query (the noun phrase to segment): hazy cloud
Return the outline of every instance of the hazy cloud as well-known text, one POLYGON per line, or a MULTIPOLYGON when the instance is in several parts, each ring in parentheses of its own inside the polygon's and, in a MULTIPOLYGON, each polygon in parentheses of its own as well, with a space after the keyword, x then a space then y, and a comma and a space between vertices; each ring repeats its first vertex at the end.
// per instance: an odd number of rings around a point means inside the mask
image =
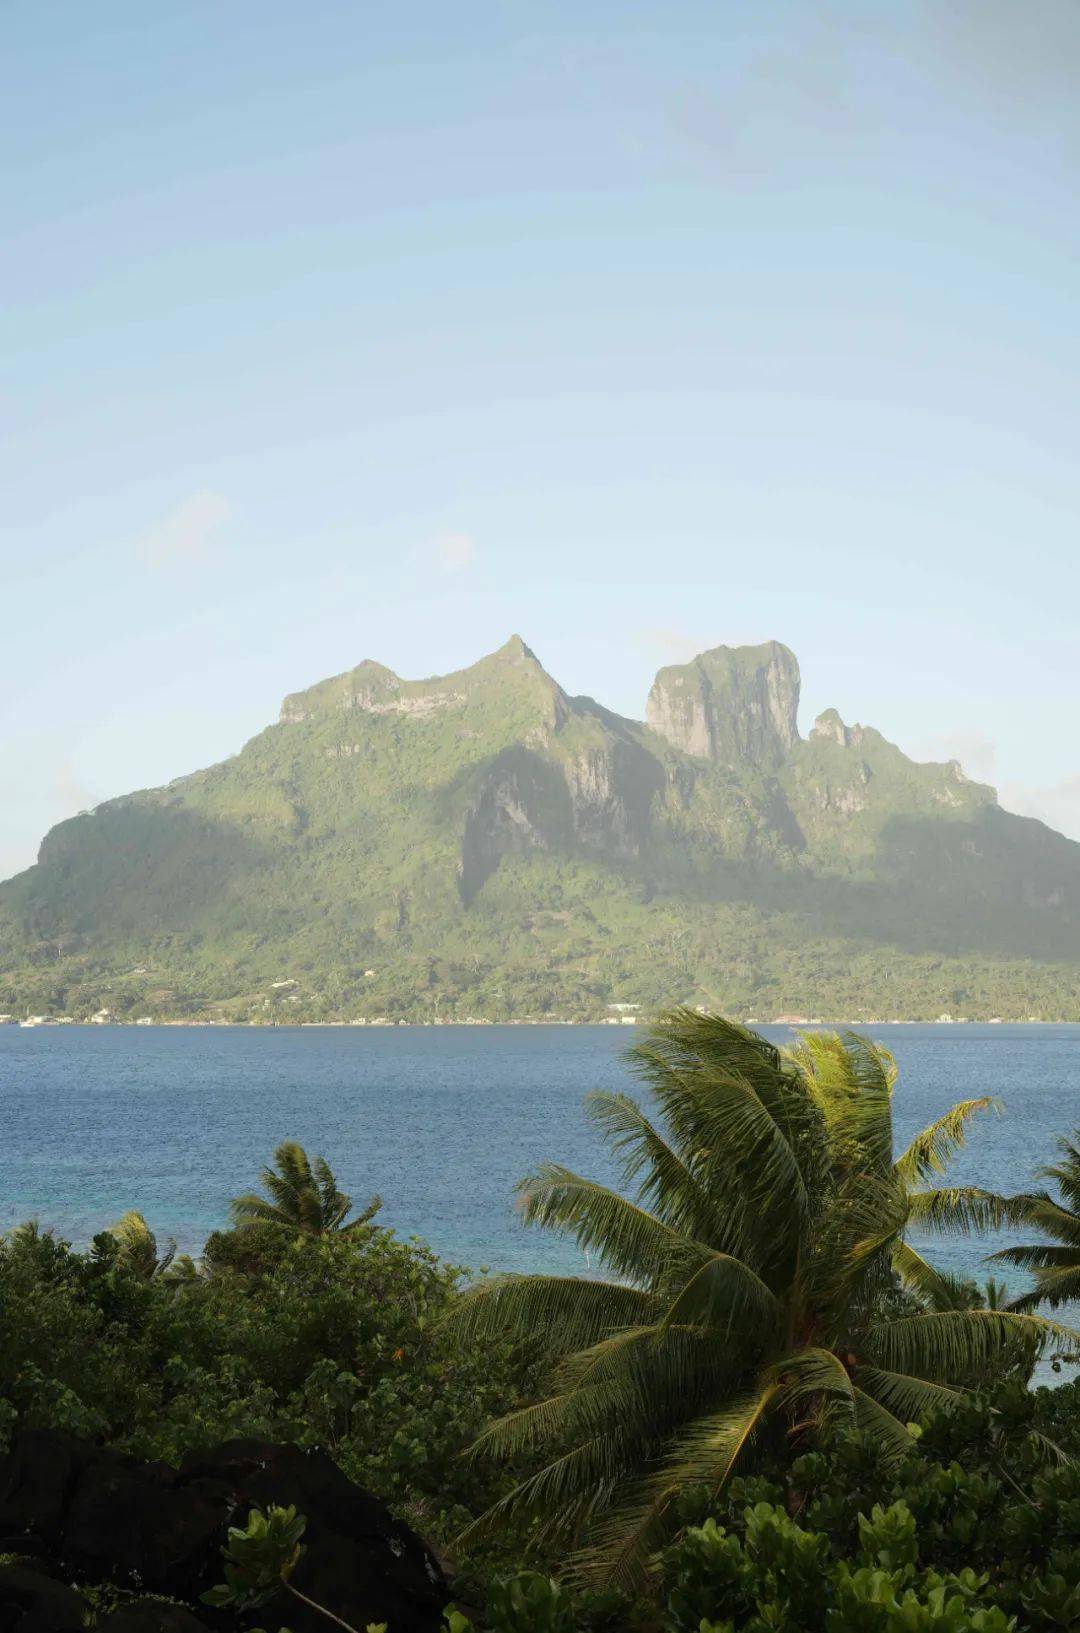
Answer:
POLYGON ((995 745, 977 730, 959 731, 932 736, 919 740, 913 751, 916 760, 942 762, 955 759, 959 761, 966 775, 976 781, 993 783, 996 773, 997 750, 995 745))
POLYGON ((458 531, 443 535, 435 541, 435 552, 439 565, 444 572, 452 574, 466 570, 475 563, 477 551, 475 541, 472 536, 458 531))
POLYGON ((996 745, 976 730, 961 731, 925 738, 916 743, 913 751, 916 758, 939 761, 957 759, 969 777, 998 787, 999 802, 1004 809, 1019 815, 1036 818, 1069 837, 1080 840, 1080 774, 1071 775, 1052 785, 1033 788, 1015 780, 999 782, 996 745))
POLYGON ((91 809, 100 802, 100 796, 94 792, 84 780, 71 758, 62 762, 53 780, 50 791, 53 802, 63 817, 73 815, 81 811, 91 809))
POLYGON ((1000 803, 1007 809, 1021 815, 1037 818, 1068 837, 1080 840, 1080 773, 1065 778, 1056 784, 1045 788, 1029 789, 1018 783, 1005 783, 1000 790, 1000 803))
POLYGON ((685 663, 717 643, 674 627, 648 627, 638 631, 635 637, 636 645, 655 659, 668 663, 685 663))
POLYGON ((136 542, 136 553, 141 560, 154 567, 199 563, 207 557, 222 528, 233 516, 233 506, 223 495, 208 489, 198 489, 189 495, 136 542))

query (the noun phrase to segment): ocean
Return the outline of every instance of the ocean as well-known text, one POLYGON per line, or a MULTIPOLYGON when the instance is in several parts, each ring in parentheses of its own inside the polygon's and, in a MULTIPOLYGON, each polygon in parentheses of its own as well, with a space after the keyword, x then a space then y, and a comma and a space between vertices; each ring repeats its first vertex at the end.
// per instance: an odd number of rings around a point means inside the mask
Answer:
MULTIPOLYGON (((609 1182, 616 1173, 581 1104, 594 1087, 641 1093, 624 1059, 634 1034, 629 1027, 526 1026, 358 1028, 86 1027, 24 1029, 0 1027, 0 1112, 4 1123, 0 1231, 32 1217, 79 1246, 130 1208, 141 1210, 160 1237, 196 1254, 209 1231, 227 1223, 230 1197, 256 1187, 260 1168, 283 1138, 293 1138, 330 1161, 342 1186, 360 1204, 376 1191, 385 1199, 380 1219, 404 1235, 422 1237, 445 1259, 476 1268, 571 1271, 589 1269, 575 1244, 520 1224, 514 1209, 514 1184, 545 1158, 609 1182)), ((1080 1125, 1080 1026, 889 1025, 863 1029, 893 1050, 899 1066, 894 1119, 901 1142, 957 1100, 990 1093, 1001 1098, 1004 1113, 979 1118, 953 1171, 957 1180, 1011 1192, 1030 1185, 1036 1166, 1053 1158, 1055 1137, 1080 1125)), ((935 1241, 931 1257, 941 1266, 983 1277, 983 1255, 1002 1240, 935 1241)), ((791 1037, 786 1027, 764 1027, 776 1042, 791 1037)))

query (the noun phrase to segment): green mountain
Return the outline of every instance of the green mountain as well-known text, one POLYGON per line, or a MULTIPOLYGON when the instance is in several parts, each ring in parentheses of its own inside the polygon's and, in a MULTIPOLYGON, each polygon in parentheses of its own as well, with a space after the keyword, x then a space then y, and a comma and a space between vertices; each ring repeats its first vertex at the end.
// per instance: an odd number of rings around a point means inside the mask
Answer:
POLYGON ((798 733, 799 665, 784 645, 714 650, 656 675, 643 725, 564 692, 519 637, 465 671, 425 681, 405 681, 374 661, 286 698, 279 719, 223 764, 102 805, 51 830, 35 867, 0 886, 0 1009, 169 1015, 213 1014, 258 1019, 600 1016, 614 1002, 651 1007, 678 999, 765 1018, 782 1011, 831 1016, 1080 1016, 1080 845, 999 807, 992 789, 967 780, 957 764, 916 764, 874 730, 823 713, 805 740, 798 733))

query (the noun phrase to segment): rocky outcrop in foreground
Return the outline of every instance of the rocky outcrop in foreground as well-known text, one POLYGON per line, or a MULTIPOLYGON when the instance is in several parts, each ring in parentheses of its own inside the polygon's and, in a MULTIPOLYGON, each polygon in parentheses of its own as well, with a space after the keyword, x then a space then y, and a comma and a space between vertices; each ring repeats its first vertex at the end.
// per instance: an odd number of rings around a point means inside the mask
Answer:
MULTIPOLYGON (((323 1451, 237 1439, 185 1458, 179 1470, 98 1448, 57 1430, 24 1431, 0 1464, 0 1553, 17 1555, 20 1563, 0 1567, 0 1633, 82 1633, 88 1605, 69 1584, 112 1584, 121 1589, 183 1601, 193 1609, 151 1598, 133 1599, 96 1623, 99 1633, 193 1633, 236 1627, 235 1619, 201 1605, 198 1596, 223 1578, 220 1550, 230 1524, 244 1524, 250 1508, 293 1504, 307 1517, 306 1550, 293 1578, 297 1588, 355 1627, 386 1621, 394 1633, 435 1633, 448 1597, 440 1566, 422 1541, 375 1498, 352 1483, 323 1451)), ((283 1591, 250 1618, 265 1628, 287 1626, 297 1633, 326 1633, 329 1622, 283 1591)))

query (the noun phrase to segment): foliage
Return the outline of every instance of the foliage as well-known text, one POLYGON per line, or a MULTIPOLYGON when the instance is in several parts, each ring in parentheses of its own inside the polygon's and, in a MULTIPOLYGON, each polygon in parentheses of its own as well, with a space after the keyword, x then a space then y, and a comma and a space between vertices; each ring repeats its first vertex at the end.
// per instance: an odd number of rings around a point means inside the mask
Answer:
MULTIPOLYGON (((230 1527, 222 1552, 225 1580, 201 1595, 202 1602, 215 1609, 232 1611, 242 1616, 268 1603, 279 1590, 283 1590, 349 1633, 360 1632, 329 1609, 294 1586, 290 1579, 305 1550, 300 1540, 306 1529, 306 1517, 297 1514, 295 1506, 270 1505, 264 1513, 256 1507, 251 1510, 245 1528, 230 1527)), ((365 1633, 387 1633, 386 1623, 368 1623, 365 1633)))
POLYGON ((1014 1618, 1021 1628, 1070 1627, 1079 1608, 1080 1554, 1077 1531, 1080 1468, 1044 1430, 1055 1417, 1072 1452, 1080 1451, 1080 1393, 1075 1383, 1059 1391, 1029 1392, 1015 1383, 931 1418, 925 1433, 898 1464, 889 1465, 865 1434, 834 1436, 828 1447, 775 1467, 771 1477, 733 1482, 715 1517, 690 1528, 664 1558, 663 1580, 674 1627, 699 1626, 693 1618, 732 1619, 738 1627, 783 1626, 814 1628, 1006 1628, 1014 1618))
POLYGON ((486 1616, 494 1633, 573 1633, 576 1626, 575 1608, 568 1593, 552 1578, 535 1571, 527 1571, 510 1578, 496 1580, 489 1590, 486 1606, 486 1616))
MULTIPOLYGON (((1072 1144, 1052 1170, 1065 1202, 1038 1193, 1009 1199, 947 1182, 948 1161, 986 1100, 955 1106, 895 1155, 891 1116, 894 1063, 860 1038, 812 1038, 784 1054, 729 1022, 677 1012, 635 1050, 636 1065, 659 1099, 666 1134, 627 1096, 594 1096, 591 1109, 622 1159, 630 1199, 549 1165, 522 1189, 526 1218, 568 1230, 598 1253, 614 1280, 530 1277, 473 1283, 424 1247, 351 1212, 326 1163, 309 1164, 300 1147, 280 1148, 270 1209, 211 1237, 198 1265, 162 1252, 144 1216, 131 1212, 81 1254, 32 1223, 0 1237, 0 1444, 20 1427, 52 1426, 170 1463, 206 1443, 246 1434, 325 1447, 346 1472, 443 1545, 465 1525, 471 1551, 453 1553, 458 1599, 479 1605, 490 1633, 661 1633, 902 1633, 1041 1633, 1080 1626, 1080 1380, 1051 1391, 1026 1387, 1042 1344, 1076 1335, 1004 1304, 1003 1289, 945 1277, 910 1246, 906 1230, 980 1229, 1006 1219, 1056 1220, 1076 1203, 1072 1144), (591 1586, 569 1548, 594 1524, 592 1555, 615 1588, 591 1586)), ((224 1581, 208 1600, 245 1618, 291 1580, 305 1523, 292 1509, 269 1509, 228 1534, 224 1581)), ((83 1590, 92 1616, 114 1608, 109 1586, 83 1590)), ((469 1619, 450 1606, 445 1633, 468 1633, 469 1619)))
POLYGON ((201 1596, 203 1603, 218 1609, 227 1608, 242 1612, 258 1608, 266 1603, 282 1585, 286 1585, 303 1552, 302 1537, 306 1528, 306 1517, 297 1514, 295 1506, 270 1505, 266 1512, 252 1508, 245 1527, 230 1527, 222 1553, 225 1581, 216 1585, 201 1596))
MULTIPOLYGON (((115 1254, 115 1261, 140 1280, 148 1280, 155 1276, 171 1274, 178 1278, 196 1274, 193 1262, 186 1254, 177 1259, 175 1242, 170 1240, 163 1254, 159 1255, 157 1238, 142 1214, 136 1210, 130 1210, 105 1234, 111 1239, 115 1254)), ((103 1255, 109 1252, 109 1244, 102 1241, 99 1250, 103 1255)))
POLYGON ((992 1258, 1020 1266, 1033 1273, 1033 1286, 1013 1303, 1015 1309, 1032 1309, 1043 1303, 1053 1308, 1080 1301, 1080 1134, 1079 1130, 1072 1140, 1059 1138, 1060 1161, 1041 1168, 1039 1176, 1057 1183, 1060 1200, 1043 1190, 1013 1198, 1013 1208, 1020 1222, 1039 1230, 1051 1239, 1049 1243, 1017 1246, 1000 1251, 992 1258))
POLYGON ((374 1196, 363 1211, 350 1220, 351 1198, 339 1189, 332 1171, 324 1158, 316 1158, 313 1166, 302 1146, 292 1140, 279 1144, 274 1154, 276 1169, 268 1167, 262 1170, 262 1181, 272 1200, 249 1193, 232 1202, 232 1217, 237 1226, 267 1226, 316 1236, 356 1230, 367 1224, 381 1208, 381 1198, 374 1196))
POLYGON ((497 1336, 542 1331, 560 1356, 547 1396, 494 1422, 477 1442, 478 1450, 512 1458, 539 1452, 541 1465, 516 1484, 467 1535, 480 1536, 518 1516, 535 1517, 548 1537, 586 1545, 582 1567, 613 1585, 632 1585, 673 1526, 681 1493, 701 1483, 719 1492, 750 1454, 778 1443, 794 1444, 833 1421, 862 1429, 894 1461, 907 1454, 910 1421, 958 1400, 958 1391, 996 1366, 1030 1364, 1031 1352, 1061 1330, 1044 1318, 996 1309, 896 1305, 897 1274, 917 1293, 943 1292, 942 1280, 906 1240, 910 1222, 942 1231, 996 1223, 1008 1212, 1002 1199, 979 1190, 925 1188, 923 1182, 941 1173, 979 1102, 955 1107, 895 1157, 890 1113, 894 1065, 861 1037, 807 1039, 785 1058, 761 1037, 717 1018, 676 1010, 632 1053, 661 1110, 667 1134, 627 1095, 593 1095, 590 1109, 620 1159, 629 1197, 550 1163, 521 1185, 525 1220, 569 1233, 617 1279, 503 1277, 469 1291, 452 1318, 464 1344, 481 1345, 497 1336))
POLYGON ((913 1516, 902 1501, 885 1509, 876 1504, 869 1518, 862 1516, 858 1551, 853 1561, 831 1559, 827 1536, 798 1526, 781 1508, 761 1502, 746 1511, 742 1536, 730 1534, 712 1520, 687 1532, 668 1558, 672 1587, 668 1602, 671 1627, 677 1633, 694 1633, 706 1626, 737 1626, 751 1633, 887 1633, 1009 1633, 1015 1622, 985 1597, 989 1578, 969 1569, 957 1574, 918 1569, 918 1540, 913 1516))
POLYGON ((147 1279, 117 1253, 111 1235, 81 1255, 46 1232, 24 1228, 0 1240, 0 1427, 7 1436, 17 1427, 57 1425, 145 1457, 177 1462, 192 1448, 244 1434, 325 1446, 346 1472, 435 1537, 455 1531, 500 1489, 502 1474, 458 1455, 492 1413, 507 1409, 530 1384, 529 1355, 500 1342, 468 1356, 458 1352, 440 1326, 456 1296, 462 1274, 423 1247, 370 1224, 323 1237, 272 1230, 262 1240, 256 1227, 220 1234, 207 1274, 177 1281, 157 1274, 147 1279))

